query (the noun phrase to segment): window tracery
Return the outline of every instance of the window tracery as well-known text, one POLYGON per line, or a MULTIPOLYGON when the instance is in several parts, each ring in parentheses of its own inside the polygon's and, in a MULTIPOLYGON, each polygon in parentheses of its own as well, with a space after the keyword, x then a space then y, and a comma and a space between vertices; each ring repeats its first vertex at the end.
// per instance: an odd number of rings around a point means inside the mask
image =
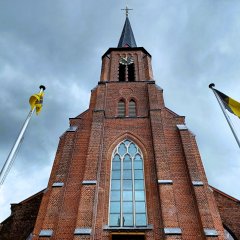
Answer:
POLYGON ((146 207, 146 201, 145 190, 144 177, 143 156, 141 151, 137 145, 130 140, 127 139, 117 145, 113 152, 112 159, 111 177, 110 196, 109 219, 109 226, 116 226, 120 227, 127 226, 131 227, 136 226, 147 226, 146 207))

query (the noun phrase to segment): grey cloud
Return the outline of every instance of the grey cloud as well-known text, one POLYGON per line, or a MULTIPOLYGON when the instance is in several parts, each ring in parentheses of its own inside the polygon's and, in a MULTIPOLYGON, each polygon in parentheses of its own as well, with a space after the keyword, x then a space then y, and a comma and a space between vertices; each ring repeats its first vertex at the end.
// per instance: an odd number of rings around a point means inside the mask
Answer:
MULTIPOLYGON (((124 7, 124 3, 110 0, 90 1, 72 0, 30 1, 2 0, 0 4, 0 80, 1 84, 0 103, 0 165, 1 167, 29 110, 28 97, 36 91, 41 83, 47 86, 42 113, 38 117, 34 116, 31 122, 21 149, 5 184, 0 190, 0 221, 9 215, 9 203, 18 202, 44 188, 47 184, 59 137, 68 128, 68 118, 76 116, 87 108, 89 103, 90 91, 98 83, 101 67, 101 57, 108 48, 117 46, 124 21, 124 13, 119 10, 124 7)), ((240 22, 239 15, 240 5, 238 1, 209 0, 167 1, 152 0, 151 2, 133 0, 128 3, 135 10, 130 13, 130 19, 138 46, 143 46, 152 55, 153 69, 156 83, 164 88, 165 104, 171 109, 181 115, 186 115, 187 126, 195 133, 210 184, 236 197, 240 198, 238 180, 240 168, 239 150, 212 93, 208 88, 209 82, 215 82, 218 88, 240 101, 239 95, 240 89, 239 81, 240 57, 239 52, 240 22)))

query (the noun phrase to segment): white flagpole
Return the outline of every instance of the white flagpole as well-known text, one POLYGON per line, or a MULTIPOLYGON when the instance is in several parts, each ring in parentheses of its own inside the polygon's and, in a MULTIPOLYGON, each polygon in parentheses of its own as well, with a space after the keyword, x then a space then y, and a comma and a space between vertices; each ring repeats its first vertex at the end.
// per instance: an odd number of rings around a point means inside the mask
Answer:
POLYGON ((214 88, 215 86, 215 84, 211 83, 209 86, 210 90, 211 88, 213 92, 214 93, 217 100, 225 117, 229 125, 232 132, 239 147, 240 149, 240 142, 238 138, 233 125, 229 117, 226 112, 225 108, 222 102, 222 101, 216 92, 214 88))
MULTIPOLYGON (((17 151, 21 142, 23 139, 25 133, 30 121, 32 116, 36 109, 36 107, 32 108, 34 109, 31 109, 25 121, 17 138, 6 160, 1 170, 0 175, 0 185, 2 185, 11 167, 16 156, 17 151)), ((41 85, 40 88, 40 92, 38 93, 42 93, 45 89, 45 87, 41 85)))

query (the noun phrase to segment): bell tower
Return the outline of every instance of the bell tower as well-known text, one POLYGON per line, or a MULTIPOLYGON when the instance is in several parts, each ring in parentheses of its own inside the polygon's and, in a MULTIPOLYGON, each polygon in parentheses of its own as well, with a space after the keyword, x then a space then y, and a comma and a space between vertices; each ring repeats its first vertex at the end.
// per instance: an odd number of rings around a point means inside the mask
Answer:
POLYGON ((102 57, 102 66, 100 78, 97 85, 91 92, 89 108, 75 118, 70 118, 70 126, 61 137, 47 188, 44 194, 33 233, 33 239, 75 240, 80 239, 141 239, 150 240, 177 239, 194 240, 205 239, 224 240, 224 231, 220 217, 213 194, 208 184, 194 135, 185 124, 185 118, 176 114, 165 106, 163 96, 163 90, 155 84, 151 63, 151 55, 142 47, 137 46, 128 16, 128 10, 126 7, 126 18, 122 33, 117 47, 108 49, 102 57))
MULTIPOLYGON (((135 82, 140 81, 153 80, 153 75, 151 65, 151 55, 142 47, 137 47, 135 39, 127 13, 125 22, 119 42, 117 48, 111 48, 103 55, 102 60, 102 64, 101 81, 104 82, 112 81, 129 82, 135 82)), ((128 13, 128 7, 126 11, 128 13)))

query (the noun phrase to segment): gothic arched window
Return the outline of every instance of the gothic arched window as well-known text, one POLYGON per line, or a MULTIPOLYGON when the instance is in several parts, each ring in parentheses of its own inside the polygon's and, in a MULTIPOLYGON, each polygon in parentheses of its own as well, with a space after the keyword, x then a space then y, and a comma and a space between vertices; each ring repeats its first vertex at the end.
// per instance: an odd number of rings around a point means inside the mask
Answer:
POLYGON ((130 227, 139 226, 147 226, 146 206, 145 185, 144 179, 143 156, 141 151, 137 145, 130 140, 126 139, 117 145, 112 154, 111 175, 110 197, 109 216, 109 226, 121 227, 126 226, 130 227))
POLYGON ((120 100, 118 103, 118 116, 121 117, 125 117, 126 112, 125 105, 125 101, 124 100, 120 100))
POLYGON ((135 117, 136 115, 136 104, 134 100, 130 100, 129 103, 129 115, 128 113, 129 117, 135 117))

